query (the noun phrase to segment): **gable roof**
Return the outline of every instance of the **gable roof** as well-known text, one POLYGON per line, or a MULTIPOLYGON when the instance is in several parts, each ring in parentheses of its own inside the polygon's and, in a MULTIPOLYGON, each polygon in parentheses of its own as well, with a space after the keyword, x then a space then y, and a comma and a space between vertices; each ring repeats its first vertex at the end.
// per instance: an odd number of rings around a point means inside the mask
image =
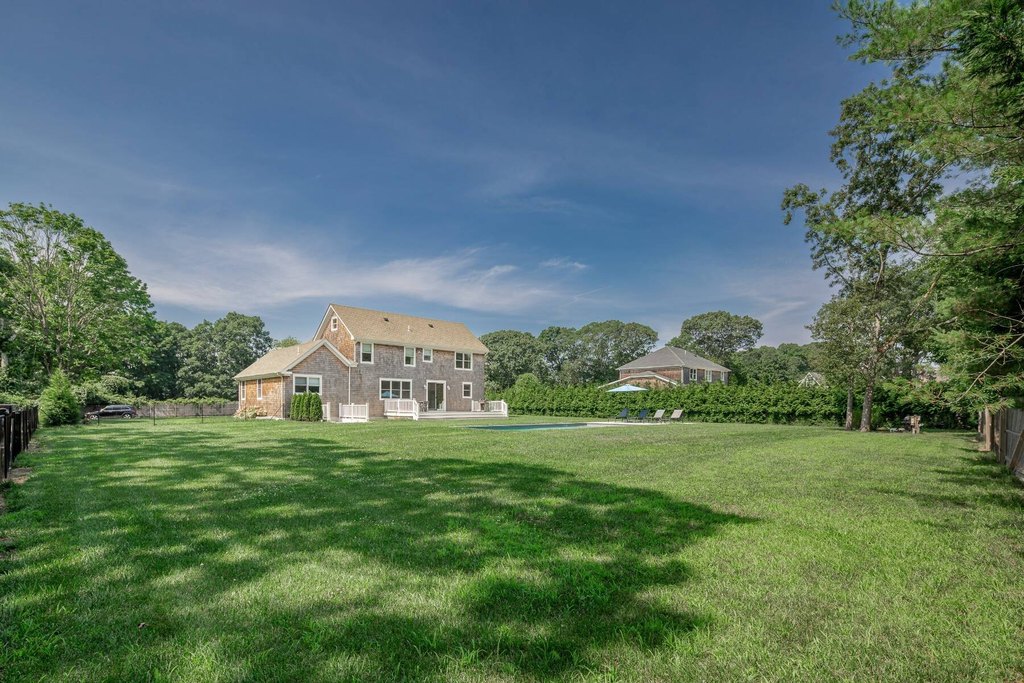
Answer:
POLYGON ((689 351, 670 346, 666 346, 647 355, 630 362, 618 368, 619 370, 642 369, 677 368, 703 369, 730 372, 728 368, 696 355, 689 351))
POLYGON ((356 340, 406 346, 414 346, 484 354, 488 353, 487 347, 462 323, 334 304, 330 307, 356 340))
POLYGON ((640 379, 654 379, 672 385, 679 385, 677 381, 651 371, 645 371, 621 377, 605 384, 600 385, 601 388, 624 382, 628 382, 640 379))
POLYGON ((249 379, 279 375, 286 372, 320 348, 325 347, 337 357, 345 365, 351 367, 355 364, 342 354, 326 339, 320 339, 300 344, 271 350, 252 364, 234 376, 233 379, 249 379))

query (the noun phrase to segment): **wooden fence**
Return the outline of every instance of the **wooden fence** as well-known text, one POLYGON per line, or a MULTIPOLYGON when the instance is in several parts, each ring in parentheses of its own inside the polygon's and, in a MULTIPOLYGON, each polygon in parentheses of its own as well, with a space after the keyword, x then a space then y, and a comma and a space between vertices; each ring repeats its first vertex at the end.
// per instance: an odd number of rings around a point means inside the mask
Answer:
MULTIPOLYGON (((238 407, 237 401, 226 401, 221 403, 209 404, 196 403, 196 404, 168 402, 143 403, 135 406, 137 417, 151 419, 155 416, 157 419, 170 418, 234 416, 238 407)), ((86 411, 98 410, 104 406, 86 407, 86 411)))
POLYGON ((20 407, 4 403, 0 408, 0 480, 7 480, 10 476, 15 458, 27 447, 39 424, 38 407, 20 407))
POLYGON ((996 460, 1002 463, 1019 476, 1024 476, 1024 428, 1024 410, 1008 408, 992 412, 986 409, 981 415, 979 421, 979 430, 982 442, 981 450, 994 453, 996 460))

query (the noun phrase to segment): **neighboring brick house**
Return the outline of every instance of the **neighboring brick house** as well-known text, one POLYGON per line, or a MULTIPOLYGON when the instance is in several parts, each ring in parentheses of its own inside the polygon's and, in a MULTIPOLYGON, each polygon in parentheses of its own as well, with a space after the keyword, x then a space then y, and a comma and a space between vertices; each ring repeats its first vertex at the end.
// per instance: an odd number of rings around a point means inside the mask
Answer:
POLYGON ((287 417, 293 393, 308 391, 320 394, 328 416, 337 418, 340 405, 367 405, 370 418, 385 416, 386 399, 407 399, 416 401, 421 412, 471 412, 484 400, 484 368, 488 349, 461 323, 452 322, 332 304, 328 308, 312 340, 300 345, 272 350, 236 376, 239 387, 239 409, 256 408, 269 417, 287 417))
POLYGON ((727 368, 683 349, 667 346, 619 367, 619 379, 609 383, 605 386, 627 383, 638 386, 655 387, 677 386, 681 384, 718 382, 727 384, 730 372, 727 368))

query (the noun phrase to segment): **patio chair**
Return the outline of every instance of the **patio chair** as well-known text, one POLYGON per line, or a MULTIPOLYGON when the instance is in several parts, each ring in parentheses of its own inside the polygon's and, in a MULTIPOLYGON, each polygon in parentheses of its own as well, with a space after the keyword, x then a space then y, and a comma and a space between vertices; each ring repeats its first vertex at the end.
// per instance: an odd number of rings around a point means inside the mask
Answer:
POLYGON ((670 422, 682 422, 683 418, 683 409, 675 409, 672 413, 669 419, 670 422))
POLYGON ((626 409, 624 409, 618 414, 617 419, 622 420, 628 421, 629 417, 629 411, 627 407, 626 409))
POLYGON ((646 420, 649 410, 647 409, 641 409, 636 417, 636 421, 641 422, 646 420))
POLYGON ((654 421, 664 421, 665 409, 657 409, 651 419, 654 421))

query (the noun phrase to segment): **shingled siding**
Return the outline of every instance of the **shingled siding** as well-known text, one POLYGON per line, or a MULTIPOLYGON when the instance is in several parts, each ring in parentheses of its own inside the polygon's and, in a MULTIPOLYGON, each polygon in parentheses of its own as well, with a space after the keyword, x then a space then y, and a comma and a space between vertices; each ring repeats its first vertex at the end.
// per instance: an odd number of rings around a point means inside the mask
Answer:
POLYGON ((331 316, 329 315, 323 324, 323 328, 317 338, 325 338, 347 358, 351 360, 355 360, 355 342, 349 338, 349 334, 345 327, 339 322, 337 331, 331 331, 331 316))
MULTIPOLYGON (((667 378, 684 384, 695 383, 706 383, 705 378, 705 372, 702 368, 697 370, 697 377, 694 381, 690 379, 690 368, 656 368, 654 369, 632 369, 620 370, 620 379, 625 379, 635 375, 647 372, 653 372, 667 378)), ((716 370, 712 372, 712 382, 722 382, 721 372, 716 370)), ((638 380, 636 384, 653 383, 648 381, 638 380)))
POLYGON ((252 408, 261 410, 266 416, 277 417, 282 417, 284 413, 281 400, 283 389, 282 377, 272 377, 259 380, 247 380, 244 383, 246 387, 245 401, 239 399, 238 411, 252 408), (261 380, 263 395, 262 399, 258 399, 257 385, 261 380))
MULTIPOLYGON (((321 379, 321 400, 326 403, 330 403, 330 414, 332 418, 337 417, 338 403, 348 403, 348 375, 349 369, 332 353, 326 348, 320 348, 295 366, 290 371, 292 376, 285 380, 284 395, 285 417, 290 409, 293 392, 295 375, 319 375, 321 379)), ((359 403, 365 402, 354 395, 354 402, 359 403)))
POLYGON ((426 384, 428 380, 446 381, 446 411, 471 411, 473 401, 484 400, 484 369, 485 355, 473 353, 473 369, 469 371, 455 368, 455 353, 451 351, 434 350, 432 363, 423 363, 422 348, 416 347, 416 367, 404 366, 404 347, 374 344, 374 364, 359 363, 352 371, 353 403, 368 403, 370 417, 383 417, 384 402, 380 397, 379 380, 384 379, 411 380, 411 398, 418 401, 426 401, 426 384), (462 382, 473 383, 473 399, 462 398, 462 382))

